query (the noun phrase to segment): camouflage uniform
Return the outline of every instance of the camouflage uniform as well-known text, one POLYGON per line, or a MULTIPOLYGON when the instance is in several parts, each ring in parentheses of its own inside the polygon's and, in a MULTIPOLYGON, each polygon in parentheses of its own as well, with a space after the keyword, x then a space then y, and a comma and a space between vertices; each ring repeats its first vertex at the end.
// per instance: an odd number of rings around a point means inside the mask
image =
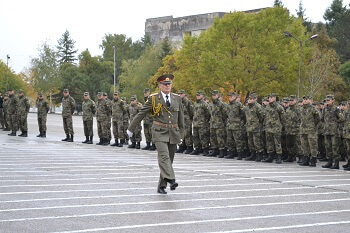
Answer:
POLYGON ((128 143, 127 141, 129 140, 128 133, 127 135, 127 130, 129 126, 130 115, 129 108, 129 104, 128 104, 125 102, 124 101, 126 112, 126 113, 123 118, 123 130, 125 141, 126 146, 128 143))
MULTIPOLYGON (((323 119, 321 119, 317 127, 318 137, 318 151, 320 159, 322 159, 322 160, 326 158, 325 139, 324 132, 324 123, 323 119)), ((323 109, 319 109, 320 114, 322 117, 323 113, 323 109)))
POLYGON ((0 122, 1 128, 5 128, 4 117, 4 110, 3 106, 4 102, 4 99, 2 95, 0 95, 0 122))
POLYGON ((106 97, 106 103, 108 107, 109 111, 107 111, 106 126, 107 126, 106 131, 107 129, 107 137, 108 143, 110 142, 112 135, 111 130, 111 126, 112 110, 112 102, 109 98, 108 100, 107 93, 102 93, 104 94, 102 95, 106 97))
POLYGON ((49 111, 49 107, 47 101, 46 101, 43 99, 38 99, 36 103, 37 111, 37 117, 39 129, 40 135, 39 133, 38 137, 42 137, 46 136, 47 126, 46 128, 47 114, 49 111))
POLYGON ((7 113, 9 125, 10 130, 11 128, 12 134, 12 135, 15 134, 18 129, 18 120, 17 116, 18 112, 18 99, 14 94, 10 94, 9 97, 7 107, 7 113))
MULTIPOLYGON (((83 103, 82 101, 82 105, 83 117, 82 115, 83 120, 84 132, 85 137, 93 137, 93 117, 96 112, 96 105, 94 101, 90 99, 84 99, 83 103)), ((85 141, 88 142, 89 140, 85 141)))
MULTIPOLYGON (((100 142, 96 144, 101 145, 106 144, 108 140, 108 133, 107 129, 108 125, 108 112, 110 112, 110 108, 105 99, 101 98, 100 100, 99 98, 97 102, 96 113, 97 127, 98 131, 98 135, 100 139, 100 142)), ((99 97, 100 96, 103 94, 99 93, 99 97)))
POLYGON ((343 166, 347 171, 350 166, 350 108, 348 108, 344 113, 344 120, 343 135, 346 146, 346 151, 348 163, 347 164, 343 166))
POLYGON ((113 134, 116 141, 117 143, 118 139, 122 140, 124 139, 124 135, 123 126, 124 128, 123 122, 124 116, 127 114, 124 102, 122 101, 118 98, 119 99, 113 99, 112 102, 112 118, 113 134))
POLYGON ((190 100, 186 97, 185 97, 183 98, 182 99, 182 103, 184 111, 185 130, 184 139, 183 139, 187 147, 192 147, 193 143, 192 129, 193 113, 193 106, 190 100))
POLYGON ((17 109, 19 128, 21 132, 22 130, 22 132, 21 136, 27 134, 28 128, 27 121, 27 117, 29 112, 30 106, 28 99, 28 98, 23 95, 18 97, 18 111, 17 109))
POLYGON ((5 94, 3 102, 3 109, 4 125, 4 131, 8 131, 10 130, 9 127, 9 122, 8 107, 8 102, 9 104, 8 98, 8 94, 5 94))
POLYGON ((76 104, 74 99, 69 94, 67 97, 63 97, 62 102, 62 113, 64 130, 66 134, 66 135, 70 135, 73 136, 74 134, 73 127, 72 116, 75 110, 76 104))
POLYGON ((193 135, 194 147, 197 149, 190 154, 192 154, 201 150, 201 149, 205 149, 208 150, 209 148, 210 134, 209 128, 210 116, 208 105, 203 99, 199 100, 196 100, 196 101, 193 106, 193 135))
MULTIPOLYGON (((140 103, 138 103, 134 105, 130 104, 129 109, 130 117, 130 121, 131 123, 134 118, 140 111, 142 107, 142 104, 140 103)), ((138 124, 131 139, 130 139, 132 143, 136 143, 141 142, 142 139, 141 134, 142 129, 141 124, 138 124)))
MULTIPOLYGON (((150 114, 148 114, 144 117, 143 122, 144 135, 145 137, 147 146, 144 148, 142 149, 146 150, 150 149, 150 145, 152 140, 152 128, 153 119, 150 114)), ((147 87, 144 91, 145 94, 149 93, 150 91, 149 87, 148 89, 147 87)), ((145 96, 144 99, 144 105, 145 105, 148 99, 148 96, 145 96)))

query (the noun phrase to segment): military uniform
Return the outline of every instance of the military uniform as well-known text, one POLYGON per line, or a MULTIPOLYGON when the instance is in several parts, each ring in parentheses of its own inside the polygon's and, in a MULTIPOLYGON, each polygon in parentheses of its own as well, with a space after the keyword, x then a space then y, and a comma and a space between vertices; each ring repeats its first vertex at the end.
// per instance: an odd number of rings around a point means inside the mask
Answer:
MULTIPOLYGON (((125 105, 126 113, 123 118, 123 126, 124 140, 123 144, 126 145, 128 145, 129 135, 128 137, 127 130, 129 126, 130 115, 129 110, 129 106, 126 102, 126 101, 125 97, 122 97, 122 99, 125 105)), ((119 146, 121 146, 120 144, 119 146)))
POLYGON ((3 111, 4 123, 4 127, 3 131, 10 131, 9 127, 9 123, 8 106, 8 102, 9 104, 8 98, 9 100, 8 94, 6 94, 4 95, 3 104, 3 111))
POLYGON ((107 131, 108 123, 108 112, 110 112, 110 108, 105 99, 104 100, 102 96, 103 94, 102 93, 98 93, 99 98, 97 102, 96 113, 97 127, 98 131, 98 135, 100 140, 97 144, 98 145, 108 145, 108 129, 107 131))
MULTIPOLYGON (((17 116, 18 112, 18 97, 11 93, 9 96, 7 107, 7 113, 9 125, 9 129, 13 132, 7 135, 11 136, 16 136, 16 133, 18 129, 18 120, 17 116)), ((10 92, 13 90, 9 90, 10 92)))
POLYGON ((1 129, 4 129, 5 128, 4 117, 4 109, 3 107, 4 99, 3 97, 0 92, 0 121, 1 129))
POLYGON ((109 111, 106 112, 107 115, 106 120, 107 139, 104 144, 106 145, 110 144, 111 139, 112 135, 111 130, 111 126, 112 110, 112 103, 110 99, 109 100, 106 92, 104 92, 103 95, 106 101, 106 103, 108 107, 109 111))
POLYGON ((192 131, 193 111, 193 107, 192 103, 188 98, 184 90, 182 90, 178 93, 185 95, 185 96, 181 98, 182 100, 182 104, 184 112, 185 130, 184 138, 183 139, 183 143, 185 154, 190 154, 193 150, 193 140, 192 131))
MULTIPOLYGON (((133 136, 130 139, 132 143, 128 148, 133 148, 140 149, 140 143, 142 139, 141 134, 142 128, 141 123, 135 127, 133 136)), ((135 116, 140 112, 142 105, 141 103, 136 103, 132 104, 132 102, 129 106, 130 122, 132 122, 135 116)), ((133 101, 137 100, 136 97, 137 96, 132 96, 130 100, 133 101)))
POLYGON ((18 108, 17 112, 18 116, 18 120, 19 128, 22 133, 19 135, 17 136, 26 137, 27 137, 28 128, 27 121, 27 117, 30 109, 30 105, 27 97, 24 96, 22 90, 19 90, 19 94, 21 94, 18 98, 18 108))
POLYGON ((64 93, 68 93, 68 96, 64 96, 62 100, 62 114, 64 130, 66 134, 66 138, 61 141, 64 141, 73 142, 73 137, 74 133, 73 126, 72 116, 75 110, 76 104, 74 99, 69 94, 69 93, 68 89, 64 89, 64 93))
POLYGON ((344 140, 346 147, 346 152, 347 164, 343 165, 344 170, 350 171, 350 109, 348 105, 347 111, 346 109, 344 112, 344 121, 343 134, 344 140))
MULTIPOLYGON (((94 101, 89 98, 85 99, 84 97, 82 104, 83 117, 82 115, 83 120, 84 134, 86 138, 86 140, 81 143, 93 144, 93 117, 96 112, 96 105, 94 101)), ((90 96, 88 92, 86 92, 85 91, 84 96, 90 96)))
POLYGON ((119 139, 121 143, 120 147, 122 147, 124 138, 123 123, 124 115, 127 114, 124 102, 119 99, 119 93, 115 91, 114 96, 114 97, 112 101, 112 120, 113 134, 115 141, 115 143, 110 145, 113 146, 119 146, 119 144, 118 139, 119 139))
POLYGON ((47 114, 49 111, 49 107, 47 101, 46 101, 42 98, 42 94, 39 93, 40 98, 38 98, 36 103, 37 111, 37 117, 39 129, 39 135, 36 136, 39 137, 46 137, 46 135, 47 127, 46 129, 47 114))
MULTIPOLYGON (((322 118, 319 123, 317 128, 318 138, 318 149, 319 157, 320 161, 327 161, 326 156, 325 142, 324 131, 324 122, 322 118)), ((323 109, 321 108, 317 109, 319 110, 321 117, 323 114, 323 109)), ((323 106, 323 103, 322 104, 323 106)))
MULTIPOLYGON (((146 141, 146 147, 142 148, 143 150, 147 150, 151 149, 152 133, 151 126, 152 128, 152 118, 150 114, 148 114, 144 117, 143 122, 143 128, 144 134, 146 141)), ((148 99, 149 94, 151 89, 147 88, 144 90, 144 103, 142 104, 145 104, 148 99)), ((154 146, 152 144, 152 151, 154 146)))
MULTIPOLYGON (((153 116, 152 133, 152 139, 155 143, 158 151, 158 162, 160 170, 160 177, 157 190, 159 193, 166 194, 165 189, 168 183, 170 183, 170 189, 173 190, 179 185, 175 182, 175 174, 172 165, 176 148, 176 144, 180 142, 183 137, 184 129, 184 121, 182 103, 181 99, 178 95, 171 93, 166 95, 160 91, 159 94, 151 95, 146 103, 140 111, 134 118, 129 127, 128 131, 134 132, 146 114, 151 112, 153 116), (168 96, 166 101, 163 95, 168 96)), ((170 84, 173 77, 172 75, 164 75, 158 78, 159 85, 165 85, 170 84)))

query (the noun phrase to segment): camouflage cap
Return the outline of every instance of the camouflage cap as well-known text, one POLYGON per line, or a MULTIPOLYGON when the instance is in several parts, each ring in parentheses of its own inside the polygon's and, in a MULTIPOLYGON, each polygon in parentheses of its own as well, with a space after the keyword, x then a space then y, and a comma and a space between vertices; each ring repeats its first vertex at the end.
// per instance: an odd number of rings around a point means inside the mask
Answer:
POLYGON ((42 93, 38 93, 38 96, 41 97, 44 95, 42 93))
POLYGON ((121 97, 121 100, 126 101, 126 97, 121 97))
POLYGON ((204 92, 200 90, 195 93, 198 95, 203 95, 204 92))
POLYGON ((320 105, 320 102, 316 101, 314 101, 313 104, 316 105, 320 105))
POLYGON ((131 101, 133 101, 137 99, 136 95, 132 95, 130 98, 131 101))
POLYGON ((282 103, 288 103, 289 102, 289 98, 285 97, 282 99, 282 103))
POLYGON ((299 103, 303 102, 303 98, 299 98, 298 101, 299 103))
POLYGON ((150 92, 150 88, 145 88, 144 91, 144 93, 150 92))
POLYGON ((219 91, 217 90, 213 90, 211 94, 214 95, 220 94, 219 93, 219 91))
POLYGON ((178 94, 186 94, 185 89, 184 91, 183 89, 179 91, 178 94))
POLYGON ((108 96, 106 92, 103 92, 103 96, 108 96))
POLYGON ((64 93, 68 93, 69 91, 69 89, 64 89, 63 91, 64 93))
POLYGON ((89 96, 90 95, 89 92, 84 92, 84 96, 89 96))
POLYGON ((257 98, 257 94, 255 93, 253 93, 249 95, 249 99, 253 99, 257 98))
POLYGON ((12 88, 8 88, 8 91, 13 91, 13 89, 12 88))
POLYGON ((115 95, 119 95, 119 93, 120 92, 116 91, 112 94, 115 95))
POLYGON ((24 90, 20 89, 19 88, 18 93, 23 93, 23 91, 24 90))
POLYGON ((347 102, 346 101, 342 101, 341 104, 343 106, 347 105, 347 102))
POLYGON ((97 95, 98 96, 102 96, 103 95, 102 92, 98 92, 97 95))
POLYGON ((268 97, 265 97, 265 99, 264 97, 262 101, 269 102, 268 97))
POLYGON ((237 96, 236 92, 231 92, 227 94, 229 95, 227 96, 237 96))
POLYGON ((290 99, 289 100, 291 101, 296 100, 296 96, 294 95, 290 95, 290 99))
POLYGON ((277 94, 275 93, 271 93, 267 96, 270 97, 277 97, 277 94))
POLYGON ((330 94, 326 96, 326 99, 333 100, 334 99, 334 95, 330 94))
POLYGON ((304 94, 303 99, 312 99, 312 97, 307 95, 305 95, 304 94))

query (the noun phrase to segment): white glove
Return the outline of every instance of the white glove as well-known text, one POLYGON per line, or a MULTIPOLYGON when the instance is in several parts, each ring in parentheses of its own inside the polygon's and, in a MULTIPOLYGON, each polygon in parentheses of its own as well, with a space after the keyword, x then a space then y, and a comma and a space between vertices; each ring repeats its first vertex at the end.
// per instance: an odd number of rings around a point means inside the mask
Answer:
POLYGON ((133 136, 133 132, 132 132, 128 130, 127 129, 127 134, 129 137, 130 138, 133 136))

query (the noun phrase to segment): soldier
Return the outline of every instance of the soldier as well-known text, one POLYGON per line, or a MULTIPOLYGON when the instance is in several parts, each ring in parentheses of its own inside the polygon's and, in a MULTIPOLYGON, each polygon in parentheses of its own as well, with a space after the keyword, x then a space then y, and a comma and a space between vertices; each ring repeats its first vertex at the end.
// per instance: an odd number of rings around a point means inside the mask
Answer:
POLYGON ((108 125, 107 126, 108 121, 108 117, 107 112, 110 111, 109 105, 107 103, 103 96, 103 94, 102 92, 98 92, 98 98, 96 110, 96 116, 98 133, 99 139, 100 139, 98 143, 95 144, 98 145, 108 145, 108 133, 107 129, 108 125))
POLYGON ((160 91, 158 94, 151 95, 145 105, 131 123, 128 130, 129 137, 133 135, 132 134, 138 126, 145 115, 151 111, 153 117, 152 134, 152 139, 156 144, 158 152, 158 162, 160 169, 160 177, 157 192, 161 194, 167 194, 165 190, 168 182, 170 185, 170 190, 175 190, 178 184, 175 180, 175 174, 172 165, 176 149, 176 145, 180 142, 183 137, 184 129, 184 123, 183 110, 180 97, 178 95, 171 93, 172 80, 174 76, 170 74, 160 76, 157 80, 160 91))
POLYGON ((3 109, 4 111, 3 107, 4 99, 1 92, 0 93, 0 121, 1 129, 4 129, 5 128, 4 117, 4 113, 3 109))
MULTIPOLYGON (((246 128, 249 148, 251 155, 246 159, 251 160, 256 160, 257 162, 261 161, 262 155, 264 148, 263 146, 261 133, 262 129, 262 125, 264 117, 264 111, 261 105, 257 103, 257 98, 256 94, 251 94, 248 98, 248 105, 244 109, 246 121, 246 128)), ((242 160, 243 155, 238 155, 237 160, 242 160)))
POLYGON ((175 152, 177 153, 181 153, 185 152, 185 154, 190 154, 193 150, 192 128, 193 112, 193 106, 191 102, 188 98, 186 94, 185 90, 180 90, 178 94, 179 94, 182 100, 182 104, 184 111, 185 131, 184 137, 182 142, 183 143, 179 145, 179 149, 175 152))
POLYGON ((233 159, 235 156, 235 154, 242 156, 244 149, 244 138, 242 130, 243 125, 245 124, 245 120, 244 107, 242 103, 236 101, 238 95, 234 92, 228 94, 229 98, 229 104, 227 107, 227 116, 228 118, 226 127, 227 129, 227 145, 229 150, 227 156, 224 157, 228 159, 233 159))
MULTIPOLYGON (((142 139, 141 134, 142 129, 141 124, 139 124, 134 128, 133 137, 129 139, 131 140, 132 144, 127 147, 130 148, 140 149, 140 143, 142 139)), ((135 116, 140 112, 142 105, 142 104, 137 102, 137 98, 134 94, 130 99, 129 114, 130 112, 130 122, 132 122, 135 116)))
POLYGON ((19 90, 18 93, 18 110, 17 112, 18 116, 18 120, 19 128, 22 133, 19 135, 18 136, 24 137, 28 137, 27 131, 28 133, 27 117, 30 109, 30 105, 27 97, 24 96, 24 94, 23 90, 19 90))
MULTIPOLYGON (((148 114, 144 117, 143 122, 144 135, 146 140, 146 146, 141 149, 143 150, 150 150, 151 148, 152 134, 151 130, 152 122, 152 118, 150 114, 148 114)), ((149 88, 145 88, 144 93, 144 105, 148 99, 148 98, 150 95, 150 90, 149 88)), ((152 147, 154 147, 153 144, 152 147)))
POLYGON ((66 138, 64 139, 62 139, 62 141, 73 142, 73 134, 74 136, 73 125, 72 116, 75 110, 76 104, 74 99, 70 96, 69 91, 68 89, 64 89, 63 94, 64 96, 62 100, 62 114, 64 130, 66 134, 66 138))
POLYGON ((3 102, 3 106, 4 120, 4 127, 3 131, 10 131, 9 124, 8 106, 9 100, 8 102, 9 97, 7 93, 4 96, 3 102))
MULTIPOLYGON (((337 135, 339 143, 339 149, 340 161, 345 161, 346 155, 346 148, 345 141, 343 135, 344 121, 340 121, 338 122, 337 135)), ((344 108, 347 103, 346 101, 342 101, 340 105, 338 107, 341 113, 344 118, 344 108)))
POLYGON ((209 126, 208 122, 210 122, 210 113, 208 105, 204 100, 204 96, 202 91, 197 91, 196 97, 196 101, 193 106, 193 138, 195 150, 190 153, 192 155, 198 155, 203 152, 203 156, 207 156, 209 153, 209 147, 210 135, 209 126))
POLYGON ((83 120, 84 134, 86 138, 82 143, 91 144, 93 144, 93 117, 96 112, 96 107, 95 103, 90 97, 89 92, 84 92, 84 99, 82 103, 82 105, 83 117, 82 115, 83 120))
POLYGON ((39 129, 39 135, 36 136, 45 138, 47 129, 46 127, 47 113, 49 112, 49 108, 48 104, 44 99, 42 93, 39 93, 38 96, 36 104, 37 110, 37 117, 39 129))
POLYGON ((342 166, 346 171, 350 171, 350 115, 349 100, 347 104, 346 105, 341 107, 344 112, 344 120, 343 135, 346 147, 347 161, 347 163, 346 164, 342 166))
POLYGON ((106 103, 108 106, 109 111, 106 112, 107 116, 106 121, 107 121, 106 123, 107 137, 107 141, 106 139, 103 145, 109 145, 111 140, 112 135, 111 134, 111 126, 112 110, 112 106, 111 108, 112 103, 110 99, 108 99, 108 96, 106 92, 103 92, 103 97, 106 101, 106 103))
MULTIPOLYGON (((283 114, 280 119, 282 124, 281 138, 282 154, 282 161, 287 160, 288 156, 289 158, 289 153, 287 147, 286 136, 287 138, 285 126, 286 122, 286 114, 283 114)), ((284 97, 281 102, 281 104, 284 110, 285 113, 289 106, 289 98, 285 97, 284 97)))
POLYGON ((123 129, 124 125, 123 124, 124 115, 127 114, 124 102, 119 99, 119 92, 114 92, 112 103, 112 118, 113 134, 115 141, 115 143, 110 145, 113 146, 117 146, 122 147, 123 145, 124 134, 123 129))
POLYGON ((18 110, 18 99, 14 94, 14 93, 13 89, 9 89, 8 92, 9 97, 8 101, 7 110, 7 114, 9 122, 9 128, 10 128, 12 132, 9 134, 7 135, 12 136, 16 136, 16 133, 18 129, 18 120, 17 116, 18 110))
POLYGON ((127 130, 129 126, 130 113, 129 112, 129 105, 127 104, 126 97, 123 97, 121 98, 124 103, 126 111, 126 115, 125 113, 123 120, 123 125, 124 139, 122 140, 123 142, 121 146, 121 142, 118 147, 122 147, 122 145, 128 145, 128 143, 129 137, 127 133, 127 130))
POLYGON ((303 96, 303 104, 301 110, 301 122, 300 126, 301 142, 302 151, 303 153, 303 157, 300 162, 300 165, 304 166, 308 166, 315 167, 316 165, 316 159, 318 151, 317 142, 317 127, 319 123, 320 119, 320 115, 318 110, 312 105, 311 96, 303 96))
MULTIPOLYGON (((326 157, 325 143, 324 130, 324 123, 322 119, 321 119, 319 123, 317 128, 318 136, 318 157, 319 161, 328 161, 328 159, 326 157)), ((315 105, 318 110, 320 114, 321 117, 323 113, 325 100, 322 100, 319 105, 315 105)))

